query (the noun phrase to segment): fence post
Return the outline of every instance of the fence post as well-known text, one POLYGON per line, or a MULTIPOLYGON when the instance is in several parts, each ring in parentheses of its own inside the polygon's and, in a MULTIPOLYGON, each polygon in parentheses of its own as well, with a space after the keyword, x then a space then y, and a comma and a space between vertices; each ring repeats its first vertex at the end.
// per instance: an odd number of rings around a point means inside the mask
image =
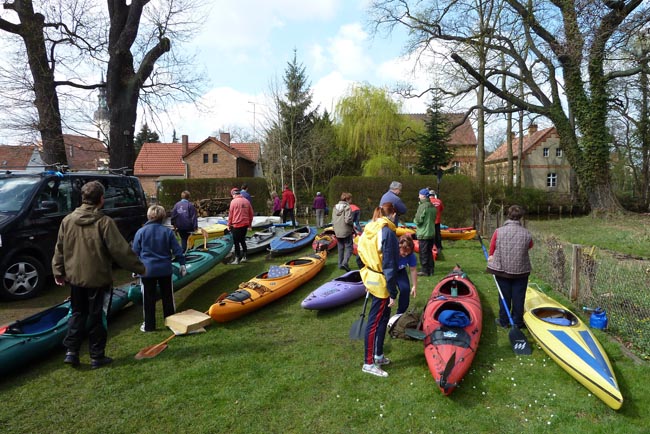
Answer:
POLYGON ((580 273, 580 265, 582 253, 582 246, 574 244, 572 246, 572 254, 571 277, 571 283, 569 293, 569 297, 571 301, 575 301, 578 297, 580 292, 580 281, 579 277, 580 273))

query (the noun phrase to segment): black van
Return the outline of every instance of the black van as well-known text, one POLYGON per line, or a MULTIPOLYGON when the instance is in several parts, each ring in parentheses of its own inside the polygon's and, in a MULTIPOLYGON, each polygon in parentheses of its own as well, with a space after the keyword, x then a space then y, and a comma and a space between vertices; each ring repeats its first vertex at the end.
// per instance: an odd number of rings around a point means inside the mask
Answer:
POLYGON ((64 217, 81 204, 81 187, 87 182, 95 180, 101 182, 105 188, 105 200, 103 212, 114 219, 121 233, 128 241, 132 240, 136 232, 146 221, 147 205, 144 193, 139 180, 132 176, 87 172, 71 172, 45 171, 41 173, 11 172, 0 174, 0 279, 0 298, 12 300, 25 299, 35 296, 44 288, 47 277, 51 276, 51 262, 60 224, 64 217))

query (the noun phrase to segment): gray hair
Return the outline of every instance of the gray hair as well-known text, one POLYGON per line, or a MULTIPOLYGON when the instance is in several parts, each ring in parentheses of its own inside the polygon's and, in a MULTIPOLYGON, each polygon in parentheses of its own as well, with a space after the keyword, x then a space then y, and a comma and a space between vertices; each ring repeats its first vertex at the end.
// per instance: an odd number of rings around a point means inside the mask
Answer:
POLYGON ((400 182, 396 181, 392 181, 389 188, 390 190, 394 190, 398 189, 400 190, 402 189, 402 185, 400 182))
POLYGON ((147 217, 149 221, 162 221, 166 217, 166 213, 164 208, 162 206, 158 205, 153 205, 148 208, 147 215, 147 217))

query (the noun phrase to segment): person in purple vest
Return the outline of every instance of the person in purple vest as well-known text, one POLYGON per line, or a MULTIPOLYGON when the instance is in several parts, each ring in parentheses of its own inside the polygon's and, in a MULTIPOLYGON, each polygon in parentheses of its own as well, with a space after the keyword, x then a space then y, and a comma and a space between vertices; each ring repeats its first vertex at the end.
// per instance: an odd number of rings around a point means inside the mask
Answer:
POLYGON ((181 194, 181 200, 175 204, 170 214, 171 222, 181 239, 181 246, 183 251, 187 251, 187 243, 190 234, 198 229, 198 214, 193 204, 189 201, 190 197, 189 191, 183 191, 181 194))

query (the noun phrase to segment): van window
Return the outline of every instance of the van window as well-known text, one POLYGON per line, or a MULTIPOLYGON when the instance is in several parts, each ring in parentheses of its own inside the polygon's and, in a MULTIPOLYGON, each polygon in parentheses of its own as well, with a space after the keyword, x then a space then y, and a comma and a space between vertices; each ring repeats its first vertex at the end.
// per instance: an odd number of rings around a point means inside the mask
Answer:
POLYGON ((21 210, 25 202, 31 198, 32 193, 40 181, 40 178, 34 177, 20 177, 16 178, 13 177, 0 179, 0 212, 17 212, 21 210))
POLYGON ((46 209, 45 215, 67 214, 73 210, 71 194, 71 186, 69 180, 65 179, 52 179, 43 185, 37 196, 37 208, 46 209))
POLYGON ((138 197, 137 192, 128 178, 111 178, 105 184, 105 201, 104 208, 119 208, 133 206, 138 204, 138 197))

